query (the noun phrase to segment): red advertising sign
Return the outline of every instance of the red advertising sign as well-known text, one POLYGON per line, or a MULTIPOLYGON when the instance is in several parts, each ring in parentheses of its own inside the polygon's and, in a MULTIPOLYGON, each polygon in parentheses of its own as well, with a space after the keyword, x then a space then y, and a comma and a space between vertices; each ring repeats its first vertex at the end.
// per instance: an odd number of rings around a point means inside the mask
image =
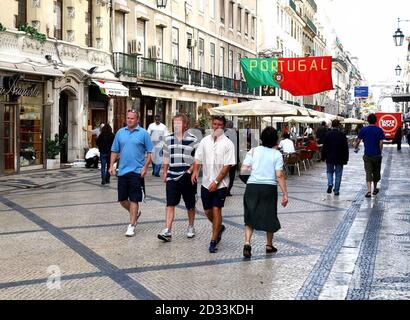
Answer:
POLYGON ((397 130, 401 125, 402 127, 402 114, 400 113, 392 113, 378 112, 374 115, 376 115, 377 119, 376 125, 383 129, 384 133, 385 133, 386 139, 393 139, 397 130))

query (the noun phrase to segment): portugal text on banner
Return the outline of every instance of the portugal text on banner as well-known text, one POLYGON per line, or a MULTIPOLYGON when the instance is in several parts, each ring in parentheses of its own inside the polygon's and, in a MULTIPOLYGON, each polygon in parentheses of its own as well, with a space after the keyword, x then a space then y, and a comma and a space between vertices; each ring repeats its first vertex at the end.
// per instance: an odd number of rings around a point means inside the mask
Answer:
POLYGON ((241 58, 241 64, 244 76, 249 87, 251 89, 264 85, 268 85, 277 87, 286 90, 294 96, 309 95, 333 89, 332 76, 332 56, 323 56, 321 57, 289 58, 241 58))

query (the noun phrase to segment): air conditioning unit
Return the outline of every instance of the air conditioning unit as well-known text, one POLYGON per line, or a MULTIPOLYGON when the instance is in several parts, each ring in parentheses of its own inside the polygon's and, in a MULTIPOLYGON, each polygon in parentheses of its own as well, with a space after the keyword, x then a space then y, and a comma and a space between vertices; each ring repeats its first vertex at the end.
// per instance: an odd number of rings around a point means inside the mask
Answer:
POLYGON ((155 45, 151 47, 151 50, 150 55, 151 59, 160 60, 162 57, 162 50, 160 46, 155 45))
POLYGON ((136 39, 129 41, 129 53, 132 54, 143 55, 144 53, 144 48, 142 44, 142 41, 137 39, 136 39))
POLYGON ((188 49, 192 49, 192 48, 196 47, 197 43, 196 40, 192 39, 193 38, 188 38, 187 41, 187 47, 188 49))

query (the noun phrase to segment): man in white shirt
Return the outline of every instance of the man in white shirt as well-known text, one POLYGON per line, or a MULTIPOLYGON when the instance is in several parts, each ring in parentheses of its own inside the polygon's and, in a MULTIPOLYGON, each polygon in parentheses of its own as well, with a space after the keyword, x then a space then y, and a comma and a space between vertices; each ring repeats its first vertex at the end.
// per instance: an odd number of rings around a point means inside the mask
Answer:
POLYGON ((283 136, 283 140, 280 141, 279 145, 279 149, 284 153, 290 153, 295 152, 295 149, 293 141, 290 139, 290 135, 287 133, 286 132, 283 136))
POLYGON ((224 204, 229 184, 229 176, 227 176, 231 166, 235 164, 235 148, 233 143, 227 137, 224 133, 224 129, 226 125, 226 118, 223 116, 212 116, 212 125, 213 133, 202 140, 199 145, 195 154, 194 170, 191 179, 193 184, 197 182, 200 167, 202 164, 203 173, 201 191, 201 196, 204 209, 206 215, 212 224, 212 235, 209 250, 210 253, 215 253, 217 250, 216 245, 220 242, 222 234, 226 227, 222 223, 222 208, 224 204))
POLYGON ((147 130, 148 134, 151 136, 151 140, 154 146, 152 158, 152 166, 153 170, 152 175, 159 177, 163 158, 163 149, 165 138, 169 133, 167 128, 164 124, 160 122, 160 116, 156 114, 155 118, 155 122, 150 124, 147 130))
POLYGON ((94 167, 94 168, 98 168, 100 153, 98 148, 90 148, 87 152, 85 156, 86 165, 86 168, 91 168, 92 164, 94 167))

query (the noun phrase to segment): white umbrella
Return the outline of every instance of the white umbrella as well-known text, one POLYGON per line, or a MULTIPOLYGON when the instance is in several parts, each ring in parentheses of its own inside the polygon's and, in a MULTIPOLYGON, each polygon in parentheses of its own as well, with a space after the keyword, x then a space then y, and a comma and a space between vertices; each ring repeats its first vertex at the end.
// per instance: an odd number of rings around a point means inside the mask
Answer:
POLYGON ((322 119, 318 118, 314 118, 306 116, 290 116, 285 118, 285 122, 290 122, 303 123, 307 123, 311 124, 316 123, 321 123, 322 121, 322 119))
POLYGON ((218 107, 208 109, 211 115, 239 116, 278 116, 287 117, 285 116, 309 115, 308 110, 304 108, 298 107, 288 104, 280 99, 279 97, 273 96, 275 97, 270 97, 259 100, 254 100, 218 107))
POLYGON ((341 121, 341 122, 345 124, 364 124, 367 122, 365 121, 360 119, 352 118, 346 118, 341 121))

